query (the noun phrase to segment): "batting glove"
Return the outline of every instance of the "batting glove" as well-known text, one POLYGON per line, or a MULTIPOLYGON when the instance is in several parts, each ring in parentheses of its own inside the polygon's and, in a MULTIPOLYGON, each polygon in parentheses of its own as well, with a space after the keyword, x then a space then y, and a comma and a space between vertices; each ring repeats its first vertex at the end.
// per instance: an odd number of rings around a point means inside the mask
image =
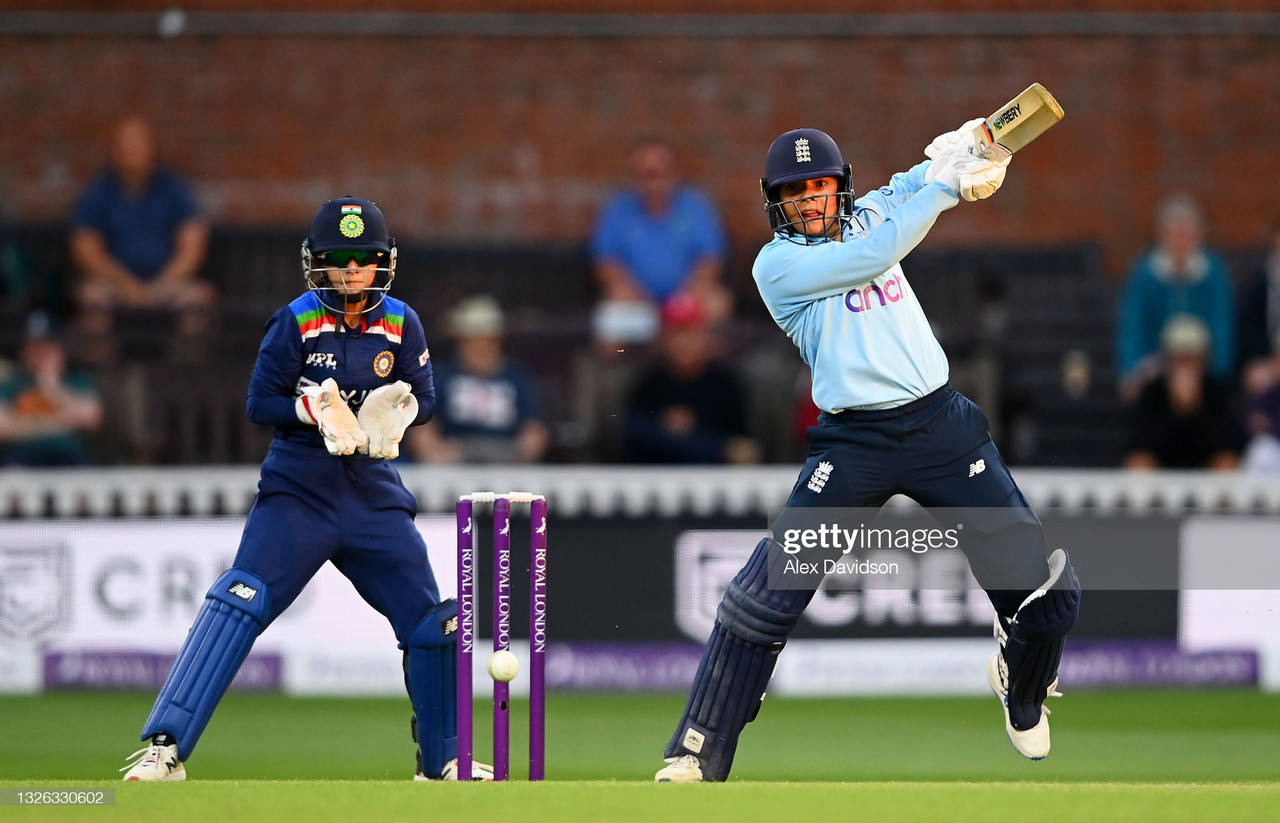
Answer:
POLYGON ((935 138, 924 150, 924 154, 931 160, 937 160, 950 149, 956 148, 962 151, 972 146, 976 153, 977 145, 973 132, 983 123, 983 118, 976 118, 967 122, 958 129, 944 133, 935 138))
POLYGON ((372 390, 364 402, 358 416, 359 425, 368 437, 367 452, 371 457, 391 459, 398 457, 399 451, 398 446, 408 426, 418 415, 418 401, 412 393, 410 384, 403 380, 372 390))
POLYGON ((968 148, 953 148, 932 161, 926 172, 926 183, 936 180, 949 187, 965 200, 972 202, 990 197, 1003 183, 1012 154, 997 144, 990 148, 995 157, 973 155, 968 148))
POLYGON ((302 395, 297 398, 295 409, 298 417, 302 422, 317 425, 329 453, 335 455, 351 455, 367 443, 367 435, 361 429, 356 417, 342 398, 338 385, 332 377, 317 386, 304 387, 302 395))

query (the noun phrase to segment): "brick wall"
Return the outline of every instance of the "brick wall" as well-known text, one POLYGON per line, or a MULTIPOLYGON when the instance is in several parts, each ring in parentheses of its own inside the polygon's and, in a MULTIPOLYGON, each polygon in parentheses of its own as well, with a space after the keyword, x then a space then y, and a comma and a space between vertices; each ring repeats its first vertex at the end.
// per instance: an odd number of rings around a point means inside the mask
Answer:
MULTIPOLYGON (((766 145, 780 131, 803 124, 833 133, 855 166, 855 186, 864 191, 921 157, 920 150, 935 134, 986 112, 1036 79, 1054 91, 1068 119, 1015 159, 1005 189, 987 204, 963 205, 942 218, 927 243, 1019 245, 1097 240, 1114 275, 1149 241, 1153 206, 1163 194, 1184 188, 1210 210, 1211 240, 1227 246, 1258 245, 1280 204, 1280 148, 1270 104, 1280 99, 1280 39, 1267 32, 1224 36, 1120 36, 767 38, 619 37, 340 37, 192 36, 185 37, 0 35, 0 220, 44 220, 67 215, 80 188, 101 163, 104 131, 121 111, 141 111, 158 123, 166 157, 192 180, 213 218, 226 223, 305 226, 319 201, 338 193, 360 193, 384 204, 397 234, 418 239, 560 239, 586 236, 598 203, 625 179, 625 146, 641 133, 664 133, 680 150, 688 175, 711 191, 729 221, 735 243, 749 253, 766 235, 756 183, 766 145)), ((962 8, 1023 10, 1027 4, 975 2, 962 8)), ((899 11, 937 10, 937 3, 881 4, 899 11)), ((680 4, 691 10, 721 10, 730 4, 708 1, 680 4)), ((389 3, 381 7, 424 9, 442 4, 389 3)), ((587 4, 565 1, 546 7, 573 11, 587 4)), ((54 8, 103 8, 100 4, 58 3, 54 8)), ((809 10, 831 10, 844 4, 812 2, 809 10)), ((1169 7, 1135 0, 1126 9, 1169 7)), ((1269 4, 1243 3, 1236 10, 1267 9, 1269 4)))

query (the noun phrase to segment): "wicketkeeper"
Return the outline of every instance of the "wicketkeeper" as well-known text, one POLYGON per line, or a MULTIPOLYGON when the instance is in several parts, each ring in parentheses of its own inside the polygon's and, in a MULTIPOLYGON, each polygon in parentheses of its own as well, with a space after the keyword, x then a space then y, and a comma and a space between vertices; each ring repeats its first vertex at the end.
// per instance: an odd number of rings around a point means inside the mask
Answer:
MULTIPOLYGON (((948 362, 899 263, 923 239, 939 215, 960 202, 989 198, 1003 183, 1010 156, 997 144, 986 157, 973 142, 975 121, 935 139, 925 151, 929 158, 855 201, 849 167, 831 136, 811 128, 782 133, 768 149, 761 185, 774 238, 759 253, 752 272, 765 305, 813 371, 813 400, 821 410, 818 424, 808 431, 809 456, 788 501, 788 507, 879 507, 899 493, 927 506, 1000 512, 999 523, 979 546, 963 545, 975 575, 995 606, 998 649, 988 667, 988 681, 1003 705, 1008 737, 1019 752, 1032 759, 1044 758, 1051 749, 1045 697, 1056 694, 1057 670, 1065 638, 1078 615, 1080 588, 1064 550, 1046 554, 1040 521, 1016 484, 990 436, 983 410, 948 385, 948 362)), ((665 752, 668 765, 656 773, 658 782, 723 781, 728 777, 741 731, 756 715, 779 654, 815 591, 772 589, 767 580, 772 538, 765 538, 726 590, 685 709, 665 752)))
MULTIPOLYGON (((308 291, 270 317, 250 381, 247 408, 250 420, 275 427, 275 436, 262 467, 258 494, 249 514, 233 566, 214 582, 141 732, 148 745, 133 754, 124 780, 169 781, 186 779, 185 766, 211 716, 259 634, 290 605, 323 564, 330 561, 391 624, 404 656, 405 681, 413 707, 412 731, 419 748, 416 779, 456 780, 456 601, 441 601, 424 542, 414 523, 417 505, 392 463, 406 428, 430 420, 436 403, 431 364, 422 322, 414 309, 388 294, 396 269, 396 247, 380 208, 368 200, 345 196, 322 204, 300 251, 308 291)), ((467 779, 492 779, 491 769, 478 763, 467 779)))

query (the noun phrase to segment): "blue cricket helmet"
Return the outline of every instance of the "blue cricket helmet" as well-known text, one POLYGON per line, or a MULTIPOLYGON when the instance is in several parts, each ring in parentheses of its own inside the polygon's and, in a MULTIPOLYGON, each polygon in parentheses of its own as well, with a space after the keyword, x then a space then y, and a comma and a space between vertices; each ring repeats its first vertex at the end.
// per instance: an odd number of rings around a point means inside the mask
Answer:
POLYGON ((395 240, 389 233, 386 219, 379 207, 370 200, 349 196, 325 201, 313 219, 308 236, 303 242, 301 251, 303 272, 309 290, 314 291, 325 306, 336 312, 345 312, 358 295, 345 293, 334 279, 334 274, 347 266, 347 262, 332 263, 327 258, 334 252, 377 252, 377 267, 374 282, 364 293, 362 314, 380 305, 395 276, 397 251, 395 240))
POLYGON ((389 252, 395 241, 389 234, 386 218, 376 204, 368 200, 348 196, 329 200, 322 205, 313 219, 307 241, 308 246, 313 254, 336 250, 357 250, 389 252))
POLYGON ((834 176, 838 181, 838 213, 843 224, 847 224, 853 213, 853 194, 850 165, 846 163, 836 142, 826 132, 809 128, 799 128, 784 133, 774 140, 767 151, 765 161, 765 175, 759 181, 772 229, 794 237, 802 236, 795 225, 786 219, 779 198, 779 187, 786 183, 834 176))

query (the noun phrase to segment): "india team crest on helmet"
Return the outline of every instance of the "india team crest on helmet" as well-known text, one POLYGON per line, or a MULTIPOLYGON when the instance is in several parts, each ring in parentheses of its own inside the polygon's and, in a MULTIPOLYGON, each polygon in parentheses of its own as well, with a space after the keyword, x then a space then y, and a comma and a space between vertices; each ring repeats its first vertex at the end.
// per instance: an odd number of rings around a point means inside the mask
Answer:
POLYGON ((394 364, 394 356, 392 352, 388 350, 384 350, 375 357, 373 364, 374 371, 377 376, 383 378, 387 377, 392 371, 394 364))
POLYGON ((339 224, 339 229, 343 236, 350 238, 358 238, 364 233, 365 225, 361 215, 363 208, 359 205, 344 205, 341 210, 341 216, 339 224))

